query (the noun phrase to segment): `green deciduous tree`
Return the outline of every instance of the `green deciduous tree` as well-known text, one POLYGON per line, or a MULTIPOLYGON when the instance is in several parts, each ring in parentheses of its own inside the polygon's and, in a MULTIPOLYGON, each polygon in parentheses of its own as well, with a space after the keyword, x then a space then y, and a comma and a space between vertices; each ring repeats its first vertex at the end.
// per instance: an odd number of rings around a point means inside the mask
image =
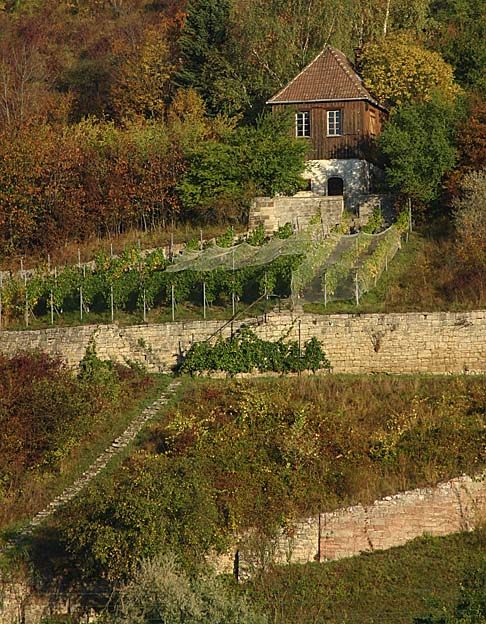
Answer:
POLYGON ((76 560, 76 564, 86 576, 103 577, 113 582, 128 578, 135 570, 140 558, 151 557, 164 550, 171 549, 189 566, 196 568, 203 562, 203 554, 217 545, 220 538, 216 525, 217 511, 208 481, 199 466, 184 457, 171 463, 166 456, 146 456, 140 453, 123 466, 114 485, 92 489, 89 495, 74 503, 66 511, 62 520, 61 533, 68 550, 76 560))
POLYGON ((194 216, 202 216, 206 218, 242 218, 249 201, 255 195, 274 195, 278 193, 293 193, 302 187, 302 180, 300 175, 304 169, 305 145, 292 138, 289 129, 289 120, 286 116, 278 117, 267 115, 258 119, 255 127, 243 127, 227 134, 222 142, 207 141, 190 153, 188 169, 179 186, 182 203, 194 216))
POLYGON ((304 170, 305 144, 293 138, 290 131, 292 121, 290 116, 265 114, 258 119, 254 127, 242 127, 233 136, 231 142, 240 151, 240 158, 247 181, 253 183, 258 194, 274 196, 278 193, 292 194, 302 188, 301 174, 304 170))
POLYGON ((385 158, 385 168, 388 182, 392 189, 423 203, 428 203, 438 198, 441 188, 443 175, 455 165, 456 151, 453 140, 456 114, 455 108, 436 97, 429 101, 406 104, 394 112, 377 141, 385 158))

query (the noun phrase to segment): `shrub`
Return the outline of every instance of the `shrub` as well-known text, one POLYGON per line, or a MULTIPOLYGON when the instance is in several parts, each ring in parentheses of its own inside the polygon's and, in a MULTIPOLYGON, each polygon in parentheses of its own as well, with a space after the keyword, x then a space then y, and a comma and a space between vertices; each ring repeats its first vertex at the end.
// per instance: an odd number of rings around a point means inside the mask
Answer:
POLYGON ((59 360, 40 353, 21 353, 12 358, 0 357, 0 425, 2 432, 0 436, 0 496, 15 486, 25 470, 40 467, 44 469, 55 470, 74 444, 87 429, 92 421, 93 411, 83 387, 77 384, 74 377, 59 360))
POLYGON ((216 343, 212 345, 206 341, 193 344, 186 355, 182 364, 178 366, 178 372, 193 374, 197 372, 212 371, 223 371, 233 374, 257 370, 261 372, 298 372, 311 369, 314 373, 317 369, 330 368, 330 364, 323 351, 321 343, 314 337, 304 344, 303 350, 300 349, 298 342, 281 339, 274 342, 260 339, 254 332, 247 328, 243 328, 240 332, 226 339, 219 337, 216 343))
POLYGON ((478 292, 479 300, 483 300, 486 294, 486 170, 465 174, 461 186, 462 196, 453 202, 454 212, 454 221, 456 232, 456 246, 457 268, 461 281, 469 280, 478 292))
POLYGON ((113 483, 91 488, 84 498, 73 502, 64 510, 61 520, 61 539, 86 577, 93 578, 106 578, 113 583, 128 578, 133 574, 140 559, 154 556, 159 552, 168 548, 175 552, 186 567, 193 570, 200 568, 204 553, 220 545, 221 536, 217 526, 217 513, 212 488, 202 462, 193 458, 180 457, 171 459, 164 456, 146 456, 141 453, 125 463, 113 483))
POLYGON ((172 554, 162 554, 150 559, 142 560, 132 579, 121 588, 119 601, 115 613, 109 620, 113 624, 148 624, 154 622, 160 622, 166 624, 182 624, 188 622, 195 624, 265 624, 267 619, 252 609, 245 598, 235 588, 231 589, 220 580, 213 577, 190 578, 180 568, 172 554))
POLYGON ((42 353, 20 353, 10 359, 0 355, 0 500, 6 504, 0 506, 0 522, 17 513, 16 497, 28 496, 30 479, 38 479, 41 474, 55 474, 64 468, 64 462, 87 435, 96 436, 106 425, 106 421, 128 400, 139 395, 150 384, 145 371, 136 366, 124 367, 99 361, 91 344, 83 361, 82 369, 78 377, 59 360, 42 353))

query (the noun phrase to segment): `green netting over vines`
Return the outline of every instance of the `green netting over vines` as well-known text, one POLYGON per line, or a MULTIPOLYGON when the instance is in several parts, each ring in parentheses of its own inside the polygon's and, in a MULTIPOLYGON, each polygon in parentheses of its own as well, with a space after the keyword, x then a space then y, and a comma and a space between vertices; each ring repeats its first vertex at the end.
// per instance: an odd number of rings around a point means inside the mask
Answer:
POLYGON ((178 305, 200 306, 206 318, 206 305, 228 306, 230 301, 234 314, 239 304, 249 305, 263 297, 291 298, 292 305, 305 302, 326 302, 338 299, 359 301, 361 295, 372 288, 380 275, 399 248, 403 226, 394 225, 378 235, 365 234, 345 235, 337 233, 325 235, 320 224, 315 224, 284 239, 276 237, 261 246, 253 246, 245 242, 228 247, 211 246, 200 251, 187 250, 169 261, 161 248, 145 254, 136 248, 127 249, 121 256, 111 257, 100 253, 92 263, 52 270, 49 265, 39 265, 34 271, 23 271, 17 274, 0 272, 0 328, 23 317, 27 327, 31 318, 50 317, 51 324, 65 312, 78 311, 81 320, 88 314, 109 312, 113 322, 117 310, 132 313, 142 310, 144 322, 148 309, 169 308, 175 320, 178 305))
POLYGON ((320 302, 324 303, 334 300, 359 300, 361 295, 373 288, 381 274, 400 247, 401 231, 395 224, 379 234, 370 234, 363 232, 351 235, 333 235, 322 239, 313 246, 299 267, 293 272, 291 289, 293 303, 302 302, 320 302))
POLYGON ((217 269, 228 270, 238 270, 246 267, 267 265, 280 257, 288 255, 300 256, 304 259, 292 273, 291 295, 294 305, 300 299, 308 302, 356 299, 373 287, 387 264, 393 257, 400 246, 400 230, 395 224, 379 234, 370 234, 365 232, 349 235, 338 234, 324 235, 318 223, 285 239, 274 238, 261 247, 254 247, 244 242, 228 248, 214 246, 198 251, 187 250, 175 258, 173 263, 166 268, 167 272, 178 272, 188 270, 200 272, 209 272, 217 269))
POLYGON ((274 238, 262 246, 252 246, 245 242, 226 248, 214 246, 199 251, 187 250, 174 258, 173 263, 166 268, 167 272, 178 272, 186 270, 201 272, 212 271, 216 269, 231 270, 236 270, 251 266, 260 266, 269 264, 279 257, 291 255, 307 255, 315 235, 313 228, 298 232, 285 239, 274 238))

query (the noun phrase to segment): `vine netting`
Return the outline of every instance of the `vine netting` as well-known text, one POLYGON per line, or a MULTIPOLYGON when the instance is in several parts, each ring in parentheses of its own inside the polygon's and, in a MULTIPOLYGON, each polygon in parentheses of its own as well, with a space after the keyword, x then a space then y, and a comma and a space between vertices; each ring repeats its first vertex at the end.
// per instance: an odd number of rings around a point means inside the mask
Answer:
POLYGON ((276 236, 260 245, 252 245, 245 241, 224 247, 213 244, 198 250, 186 249, 176 257, 167 259, 162 248, 145 254, 136 248, 127 249, 119 258, 100 253, 93 262, 56 269, 43 265, 32 271, 15 273, 0 272, 0 327, 22 319, 27 327, 30 320, 41 317, 51 325, 67 312, 78 313, 82 321, 89 321, 91 312, 107 313, 107 320, 114 321, 116 311, 139 315, 146 322, 148 310, 156 308, 171 310, 173 321, 179 305, 200 306, 206 316, 206 306, 231 307, 233 315, 240 301, 245 307, 263 296, 275 296, 289 300, 294 305, 300 302, 325 302, 338 299, 359 299, 362 294, 371 289, 400 246, 401 230, 397 224, 376 235, 361 233, 353 235, 333 234, 325 236, 320 223, 284 237, 276 236))
POLYGON ((338 300, 354 300, 358 303, 362 295, 373 288, 382 273, 401 246, 401 230, 397 225, 393 225, 378 234, 370 234, 362 231, 351 235, 332 235, 320 241, 310 252, 292 276, 292 298, 294 306, 297 302, 318 302, 325 303, 338 300))
POLYGON ((173 263, 167 267, 167 272, 178 272, 188 270, 200 272, 208 272, 218 269, 230 271, 251 267, 269 265, 278 258, 285 256, 304 256, 309 253, 310 246, 313 240, 312 229, 296 232, 286 239, 274 238, 262 246, 252 246, 245 242, 226 248, 215 245, 202 250, 185 250, 179 256, 175 257, 173 263))

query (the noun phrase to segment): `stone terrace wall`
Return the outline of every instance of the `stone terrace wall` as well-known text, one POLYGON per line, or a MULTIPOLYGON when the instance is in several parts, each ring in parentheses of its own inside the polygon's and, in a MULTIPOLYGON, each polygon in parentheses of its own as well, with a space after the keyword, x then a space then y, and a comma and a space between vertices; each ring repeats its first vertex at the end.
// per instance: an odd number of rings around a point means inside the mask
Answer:
POLYGON ((289 223, 302 228, 308 225, 313 217, 320 213, 324 227, 328 230, 341 222, 344 205, 343 196, 321 196, 312 194, 308 195, 303 194, 294 196, 260 197, 253 200, 249 216, 249 229, 255 229, 258 225, 263 224, 267 234, 277 230, 279 226, 289 223))
MULTIPOLYGON (((442 536, 457 532, 472 530, 477 523, 484 520, 486 509, 486 481, 463 476, 431 488, 418 489, 387 497, 368 506, 359 505, 306 518, 296 524, 291 536, 282 535, 273 546, 270 557, 278 563, 306 563, 312 561, 334 560, 376 550, 381 550, 401 545, 424 534, 442 536)), ((243 539, 239 547, 240 572, 247 573, 260 564, 253 548, 247 546, 249 542, 243 539)), ((225 572, 231 572, 227 559, 220 562, 226 565, 225 572)))
MULTIPOLYGON (((314 336, 321 340, 335 373, 365 373, 376 372, 399 373, 441 373, 486 372, 486 310, 463 313, 430 313, 341 315, 281 314, 269 314, 266 321, 254 326, 256 333, 266 340, 277 340, 291 329, 289 337, 293 339, 301 338, 302 343, 314 336)), ((38 349, 61 357, 71 366, 76 367, 84 354, 91 339, 95 340, 98 356, 123 363, 127 359, 144 363, 150 371, 169 371, 192 343, 208 337, 221 327, 221 321, 194 321, 124 327, 105 325, 15 332, 0 331, 0 351, 8 355, 23 350, 38 349)), ((229 325, 223 333, 228 336, 232 330, 229 325)), ((233 329, 237 330, 241 323, 235 323, 233 329)), ((255 323, 255 319, 249 319, 246 323, 255 323)))

